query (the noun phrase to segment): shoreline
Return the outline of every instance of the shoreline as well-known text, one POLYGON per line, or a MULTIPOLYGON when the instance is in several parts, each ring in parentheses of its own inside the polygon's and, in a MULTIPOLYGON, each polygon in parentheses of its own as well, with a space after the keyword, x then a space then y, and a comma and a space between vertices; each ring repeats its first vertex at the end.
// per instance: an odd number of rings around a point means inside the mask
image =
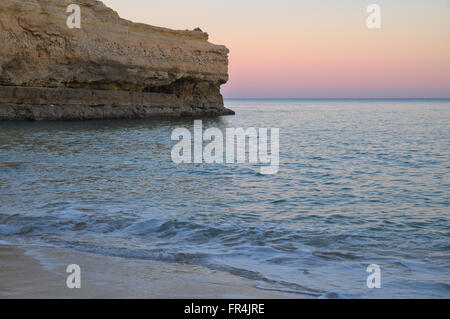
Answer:
POLYGON ((259 289, 256 282, 220 271, 215 271, 199 266, 115 257, 80 252, 69 248, 55 248, 36 246, 28 246, 5 244, 0 244, 0 299, 20 298, 29 299, 129 299, 133 298, 140 299, 148 298, 153 299, 190 299, 194 298, 213 299, 232 298, 247 299, 312 298, 310 296, 259 289), (69 275, 65 270, 69 264, 78 264, 81 269, 81 289, 69 289, 66 285, 66 280, 69 275))

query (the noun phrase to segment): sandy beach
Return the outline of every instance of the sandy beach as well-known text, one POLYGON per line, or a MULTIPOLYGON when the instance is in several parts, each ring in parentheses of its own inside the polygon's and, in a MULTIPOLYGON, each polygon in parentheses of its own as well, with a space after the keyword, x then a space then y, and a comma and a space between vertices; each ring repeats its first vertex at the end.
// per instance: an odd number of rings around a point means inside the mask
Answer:
POLYGON ((52 299, 109 298, 173 298, 177 299, 188 298, 298 298, 302 296, 274 291, 268 291, 256 288, 256 283, 236 276, 221 272, 213 271, 200 267, 181 264, 172 264, 153 261, 137 260, 83 253, 74 250, 32 246, 22 246, 0 245, 0 298, 52 299), (81 266, 81 289, 69 289, 66 285, 67 273, 65 272, 67 265, 76 263, 81 266))

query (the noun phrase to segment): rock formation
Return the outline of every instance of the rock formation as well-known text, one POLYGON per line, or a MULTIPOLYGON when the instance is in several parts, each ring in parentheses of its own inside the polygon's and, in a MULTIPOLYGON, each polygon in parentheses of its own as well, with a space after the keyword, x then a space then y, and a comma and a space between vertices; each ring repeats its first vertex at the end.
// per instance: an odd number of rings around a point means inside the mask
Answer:
POLYGON ((122 118, 137 118, 161 116, 211 116, 235 114, 223 106, 220 86, 228 81, 228 51, 226 47, 209 43, 207 34, 201 31, 178 31, 131 22, 120 18, 118 14, 98 0, 0 0, 0 120, 68 120, 122 118), (81 8, 81 29, 71 29, 65 24, 69 14, 65 12, 70 3, 77 3, 81 8))

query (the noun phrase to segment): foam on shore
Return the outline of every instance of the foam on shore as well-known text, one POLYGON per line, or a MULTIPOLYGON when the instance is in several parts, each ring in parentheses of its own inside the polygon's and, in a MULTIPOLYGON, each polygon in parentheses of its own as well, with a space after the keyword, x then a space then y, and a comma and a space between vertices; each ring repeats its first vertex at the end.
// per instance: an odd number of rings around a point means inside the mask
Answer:
POLYGON ((66 249, 35 246, 22 246, 0 245, 1 270, 0 275, 0 298, 110 298, 220 298, 298 298, 300 295, 258 289, 252 281, 225 273, 206 269, 202 267, 182 264, 174 264, 152 261, 112 257, 79 252, 71 249, 66 249), (78 264, 81 269, 82 289, 69 289, 66 285, 67 274, 66 267, 70 264, 78 264))

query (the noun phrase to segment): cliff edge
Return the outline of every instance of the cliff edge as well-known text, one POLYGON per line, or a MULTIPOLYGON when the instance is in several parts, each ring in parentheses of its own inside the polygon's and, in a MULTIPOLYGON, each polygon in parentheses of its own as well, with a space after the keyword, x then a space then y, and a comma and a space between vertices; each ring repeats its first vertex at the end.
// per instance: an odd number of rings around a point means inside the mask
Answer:
POLYGON ((118 14, 98 0, 0 0, 0 120, 69 120, 154 117, 163 116, 206 116, 229 115, 235 113, 224 107, 219 87, 228 81, 228 48, 209 43, 207 34, 200 31, 178 31, 131 22, 120 18, 118 14), (81 6, 81 28, 69 29, 66 24, 69 14, 65 11, 72 2, 81 6))

